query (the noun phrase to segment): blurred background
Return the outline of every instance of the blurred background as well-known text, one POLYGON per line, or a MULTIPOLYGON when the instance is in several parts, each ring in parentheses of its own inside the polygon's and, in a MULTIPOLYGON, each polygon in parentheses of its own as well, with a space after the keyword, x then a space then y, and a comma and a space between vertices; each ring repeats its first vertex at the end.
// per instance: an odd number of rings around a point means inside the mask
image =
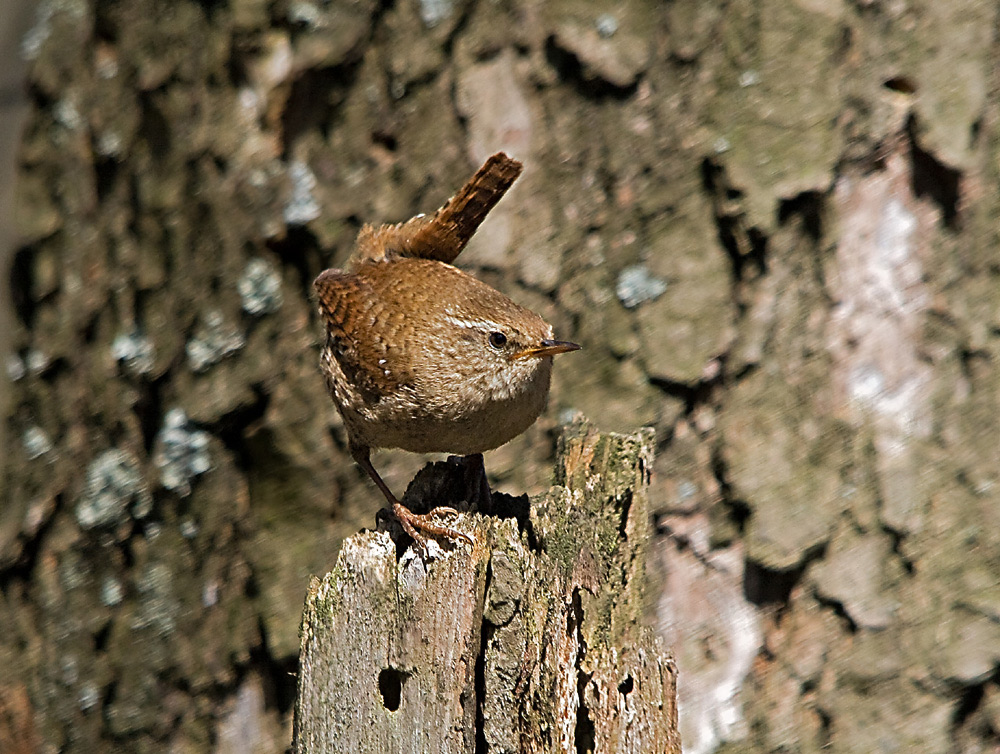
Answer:
MULTIPOLYGON (((560 336, 586 345, 583 358, 558 360, 549 410, 528 433, 485 458, 494 488, 517 494, 547 488, 558 429, 578 410, 609 432, 655 426, 658 446, 653 488, 658 530, 649 612, 677 655, 685 752, 1000 752, 1000 9, 991 1, 761 0, 602 3, 571 0, 6 0, 0 19, 0 305, 3 424, 0 451, 0 752, 281 752, 289 745, 300 614, 309 575, 332 569, 341 538, 370 525, 383 501, 346 454, 346 436, 316 366, 322 328, 310 299, 313 276, 346 260, 362 222, 396 222, 438 208, 493 151, 506 150, 527 168, 460 259, 462 266, 548 318, 560 336)), ((392 489, 402 490, 426 458, 386 451, 375 460, 392 489)))

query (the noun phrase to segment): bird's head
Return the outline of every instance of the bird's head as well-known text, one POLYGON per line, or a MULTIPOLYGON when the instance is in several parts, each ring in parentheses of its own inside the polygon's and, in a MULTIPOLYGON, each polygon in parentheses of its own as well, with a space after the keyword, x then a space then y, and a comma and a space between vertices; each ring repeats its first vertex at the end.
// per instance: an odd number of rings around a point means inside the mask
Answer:
POLYGON ((536 313, 518 305, 496 290, 481 283, 466 290, 466 295, 443 306, 438 317, 441 335, 438 351, 443 359, 450 362, 455 371, 463 375, 462 384, 473 384, 492 400, 507 400, 527 390, 541 389, 547 393, 552 357, 558 354, 578 350, 580 346, 572 342, 554 339, 552 327, 536 313))

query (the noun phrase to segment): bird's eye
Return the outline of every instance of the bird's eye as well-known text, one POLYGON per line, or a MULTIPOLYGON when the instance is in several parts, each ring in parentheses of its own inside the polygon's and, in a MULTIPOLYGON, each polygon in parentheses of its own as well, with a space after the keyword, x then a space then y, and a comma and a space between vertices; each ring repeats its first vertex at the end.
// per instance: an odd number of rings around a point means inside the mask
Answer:
POLYGON ((488 341, 491 346, 496 349, 502 349, 507 343, 507 338, 504 333, 497 331, 492 331, 489 336, 488 341))

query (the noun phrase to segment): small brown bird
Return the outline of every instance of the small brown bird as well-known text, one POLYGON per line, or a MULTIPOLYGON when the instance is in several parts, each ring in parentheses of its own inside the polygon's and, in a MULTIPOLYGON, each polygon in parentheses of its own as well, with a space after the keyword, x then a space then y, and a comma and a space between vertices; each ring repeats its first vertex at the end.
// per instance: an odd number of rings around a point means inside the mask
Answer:
POLYGON ((320 311, 326 325, 326 339, 320 363, 331 396, 345 422, 351 455, 383 493, 407 534, 426 548, 426 539, 418 530, 455 539, 468 536, 440 522, 442 517, 455 511, 440 507, 424 515, 414 514, 395 497, 370 462, 372 448, 399 448, 414 452, 443 452, 461 455, 479 454, 504 444, 528 428, 543 410, 548 396, 553 355, 579 349, 576 343, 553 340, 552 328, 541 317, 451 264, 488 214, 521 172, 521 164, 502 153, 491 156, 470 181, 430 219, 422 214, 403 224, 361 229, 351 271, 326 270, 315 279, 320 311))

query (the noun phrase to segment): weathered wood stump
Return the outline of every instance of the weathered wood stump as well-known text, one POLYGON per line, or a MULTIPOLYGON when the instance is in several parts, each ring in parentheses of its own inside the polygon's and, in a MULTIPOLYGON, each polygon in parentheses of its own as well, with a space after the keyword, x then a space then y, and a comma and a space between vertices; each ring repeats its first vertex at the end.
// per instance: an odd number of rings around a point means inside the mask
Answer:
MULTIPOLYGON (((600 434, 582 422, 568 427, 559 444, 555 486, 534 501, 495 495, 491 514, 461 513, 456 526, 474 536, 476 545, 459 544, 428 561, 412 546, 400 556, 387 531, 364 532, 346 540, 334 571, 311 583, 303 616, 298 693, 295 714, 295 750, 301 754, 320 752, 681 752, 676 728, 675 665, 643 619, 646 601, 645 558, 650 532, 646 487, 652 459, 652 431, 630 435, 600 434)), ((462 465, 440 462, 424 469, 408 490, 407 503, 451 504, 454 492, 464 487, 462 465)))

